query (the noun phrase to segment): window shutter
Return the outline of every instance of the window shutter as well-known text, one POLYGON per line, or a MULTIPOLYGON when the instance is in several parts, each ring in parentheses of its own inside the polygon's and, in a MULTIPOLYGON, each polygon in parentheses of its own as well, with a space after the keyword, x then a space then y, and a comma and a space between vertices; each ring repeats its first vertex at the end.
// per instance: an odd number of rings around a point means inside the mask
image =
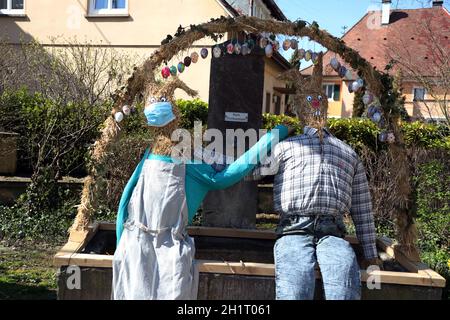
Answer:
POLYGON ((340 99, 340 90, 341 86, 339 85, 334 85, 334 99, 332 100, 337 101, 341 100, 340 99))

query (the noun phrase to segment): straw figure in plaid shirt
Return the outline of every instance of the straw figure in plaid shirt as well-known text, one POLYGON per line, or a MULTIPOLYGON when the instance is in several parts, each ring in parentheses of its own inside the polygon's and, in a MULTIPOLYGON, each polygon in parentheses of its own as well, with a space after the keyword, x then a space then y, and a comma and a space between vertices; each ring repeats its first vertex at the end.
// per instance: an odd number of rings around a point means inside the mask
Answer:
POLYGON ((276 281, 276 298, 284 300, 310 300, 314 298, 316 278, 315 267, 317 262, 322 276, 325 299, 350 300, 360 299, 361 293, 360 270, 354 250, 344 238, 346 230, 343 220, 345 214, 349 212, 355 225, 356 233, 364 252, 363 268, 372 265, 382 266, 377 256, 375 227, 373 219, 371 197, 364 167, 355 151, 349 146, 332 135, 326 127, 328 102, 322 90, 323 53, 314 67, 313 75, 307 79, 302 76, 297 67, 283 74, 279 77, 292 83, 296 90, 291 111, 298 117, 303 128, 303 134, 291 137, 277 144, 265 164, 256 168, 248 179, 257 179, 265 175, 274 175, 274 208, 280 215, 280 220, 277 230, 278 239, 274 249, 276 281))

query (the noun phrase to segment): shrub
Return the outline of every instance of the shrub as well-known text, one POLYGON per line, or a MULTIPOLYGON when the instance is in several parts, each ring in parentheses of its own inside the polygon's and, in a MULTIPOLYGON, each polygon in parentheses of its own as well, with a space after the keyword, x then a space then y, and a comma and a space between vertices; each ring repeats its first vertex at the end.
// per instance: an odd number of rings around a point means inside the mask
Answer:
POLYGON ((105 181, 104 188, 101 189, 102 194, 97 197, 100 201, 100 205, 102 208, 101 213, 96 213, 95 219, 106 220, 114 220, 114 212, 116 212, 122 194, 125 186, 137 165, 141 159, 144 152, 151 144, 152 138, 147 129, 147 132, 140 132, 128 134, 113 144, 110 151, 110 155, 106 164, 107 175, 104 177, 105 181))
POLYGON ((364 146, 368 147, 372 150, 377 150, 381 148, 382 144, 378 142, 378 135, 380 132, 379 128, 371 121, 367 119, 354 118, 352 119, 329 119, 328 126, 332 134, 344 141, 350 145, 358 151, 364 146))
POLYGON ((405 142, 407 145, 411 146, 427 148, 441 148, 445 149, 450 150, 450 130, 448 126, 433 124, 425 124, 421 122, 418 121, 410 123, 403 123, 401 128, 404 136, 405 142))
POLYGON ((263 128, 269 130, 280 124, 288 124, 295 128, 295 132, 299 135, 302 131, 302 129, 299 122, 296 118, 284 115, 279 115, 269 114, 265 113, 267 114, 263 114, 263 128))
POLYGON ((71 102, 65 104, 46 98, 40 93, 31 93, 23 89, 15 92, 6 91, 0 97, 0 129, 21 134, 18 143, 19 169, 28 172, 36 171, 38 167, 51 165, 58 177, 71 174, 75 171, 81 174, 89 145, 94 141, 98 134, 98 128, 108 113, 109 105, 92 106, 82 102, 77 103, 71 102))
POLYGON ((413 179, 415 186, 415 192, 417 211, 417 223, 419 234, 419 238, 418 245, 421 251, 421 257, 423 261, 447 279, 447 296, 450 292, 450 267, 448 264, 450 260, 450 162, 447 155, 447 159, 433 160, 421 164, 418 169, 418 173, 413 179))
POLYGON ((180 127, 187 129, 193 129, 195 121, 201 121, 203 125, 206 125, 208 118, 208 104, 199 99, 190 100, 186 100, 178 99, 176 103, 181 113, 181 120, 180 127))
MULTIPOLYGON (((363 146, 369 147, 372 150, 376 151, 385 149, 387 143, 380 143, 377 138, 380 130, 373 122, 368 119, 360 118, 352 118, 346 119, 328 119, 328 126, 333 135, 352 146, 358 151, 363 146)), ((450 131, 448 127, 444 125, 432 124, 427 124, 418 121, 410 123, 404 122, 400 125, 404 136, 405 142, 408 147, 439 148, 450 150, 450 131)), ((266 129, 271 129, 277 125, 283 123, 290 123, 297 128, 297 133, 301 133, 301 130, 296 119, 285 115, 263 114, 263 127, 266 129)))

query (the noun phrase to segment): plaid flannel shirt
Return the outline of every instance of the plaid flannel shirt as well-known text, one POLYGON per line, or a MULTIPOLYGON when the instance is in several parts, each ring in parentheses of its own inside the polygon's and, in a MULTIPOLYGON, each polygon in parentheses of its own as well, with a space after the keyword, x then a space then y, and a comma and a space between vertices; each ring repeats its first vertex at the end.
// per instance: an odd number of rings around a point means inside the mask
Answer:
MULTIPOLYGON (((352 148, 332 135, 325 128, 323 143, 320 143, 316 128, 305 127, 304 134, 286 139, 275 146, 272 154, 263 165, 256 168, 253 173, 253 178, 268 175, 275 175, 274 184, 274 208, 280 215, 280 221, 291 215, 302 216, 330 216, 341 217, 346 213, 350 213, 355 226, 357 236, 363 248, 366 259, 377 258, 375 225, 373 220, 371 196, 364 167, 356 153, 352 148)), ((277 232, 283 233, 282 229, 277 232)))

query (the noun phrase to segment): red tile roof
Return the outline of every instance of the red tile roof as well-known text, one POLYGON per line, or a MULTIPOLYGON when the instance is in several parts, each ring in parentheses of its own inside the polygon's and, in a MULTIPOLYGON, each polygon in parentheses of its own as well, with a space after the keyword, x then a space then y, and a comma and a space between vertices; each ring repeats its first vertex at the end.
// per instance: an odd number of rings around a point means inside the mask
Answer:
MULTIPOLYGON (((389 25, 381 25, 381 11, 370 11, 344 35, 343 39, 348 46, 356 50, 378 70, 383 71, 393 57, 408 61, 420 68, 422 75, 431 75, 431 70, 437 57, 434 51, 436 47, 431 42, 438 43, 440 47, 450 53, 450 13, 443 7, 433 7, 433 8, 398 10, 391 11, 390 21, 389 25), (429 25, 429 29, 424 26, 429 25)), ((332 70, 329 64, 330 60, 335 57, 335 53, 328 51, 324 56, 324 76, 337 76, 336 72, 332 70)), ((311 74, 312 66, 301 71, 306 74, 311 74)), ((343 62, 338 56, 339 62, 343 62)))

